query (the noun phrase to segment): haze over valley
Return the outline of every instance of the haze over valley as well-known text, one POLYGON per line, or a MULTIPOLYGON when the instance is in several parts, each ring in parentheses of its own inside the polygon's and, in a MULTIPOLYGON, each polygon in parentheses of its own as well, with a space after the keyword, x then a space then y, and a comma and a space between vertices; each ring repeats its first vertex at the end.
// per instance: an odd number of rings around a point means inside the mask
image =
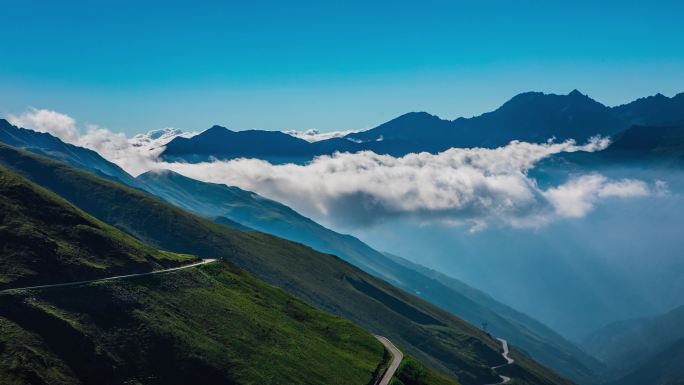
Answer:
POLYGON ((70 384, 549 385, 684 385, 684 72, 680 3, 577 3, 359 2, 117 2, 36 2, 8 2, 0 27, 5 55, 0 60, 0 385, 70 384))

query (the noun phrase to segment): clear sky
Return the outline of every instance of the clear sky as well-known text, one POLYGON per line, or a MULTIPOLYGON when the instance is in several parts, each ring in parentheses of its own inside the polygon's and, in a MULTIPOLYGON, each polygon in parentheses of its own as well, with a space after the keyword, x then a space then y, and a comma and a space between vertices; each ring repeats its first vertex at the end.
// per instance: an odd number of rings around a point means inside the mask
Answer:
POLYGON ((478 114, 496 107, 516 93, 531 90, 566 93, 576 88, 609 105, 660 92, 669 96, 684 91, 684 2, 680 1, 341 1, 337 2, 313 1, 68 1, 2 0, 0 19, 0 114, 23 112, 29 107, 55 109, 84 122, 132 133, 168 126, 200 131, 216 123, 237 129, 319 129, 323 131, 371 127, 407 111, 424 110, 448 118, 478 114))

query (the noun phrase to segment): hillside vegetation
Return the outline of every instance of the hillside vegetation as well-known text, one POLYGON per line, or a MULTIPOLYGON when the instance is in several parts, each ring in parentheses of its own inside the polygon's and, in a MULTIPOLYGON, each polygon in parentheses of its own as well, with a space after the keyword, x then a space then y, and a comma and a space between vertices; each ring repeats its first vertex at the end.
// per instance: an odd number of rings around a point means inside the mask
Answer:
POLYGON ((602 368, 599 362, 541 323, 495 300, 489 296, 459 281, 392 255, 381 253, 354 237, 337 233, 301 215, 289 207, 240 188, 195 180, 168 170, 147 172, 136 178, 150 192, 179 207, 213 218, 218 222, 237 228, 241 225, 305 244, 317 250, 336 255, 361 269, 459 316, 475 325, 488 324, 490 331, 524 350, 540 362, 581 383, 595 382, 602 368), (230 218, 234 223, 227 223, 225 218, 230 218))
MULTIPOLYGON (((0 384, 189 384, 369 384, 385 360, 384 348, 371 334, 350 322, 316 309, 280 289, 263 282, 229 262, 215 262, 207 265, 150 276, 143 276, 78 285, 27 290, 0 290, 0 384)), ((4 248, 0 256, 3 275, 12 287, 29 282, 35 285, 70 282, 125 273, 145 272, 153 268, 193 261, 195 257, 162 252, 90 217, 60 198, 0 166, 0 199, 3 221, 0 227, 4 248)))
POLYGON ((152 193, 177 206, 208 217, 221 224, 243 230, 254 229, 304 244, 322 252, 333 254, 397 287, 414 294, 476 325, 486 322, 492 332, 524 350, 540 362, 581 383, 590 383, 595 380, 600 364, 568 341, 539 322, 504 305, 459 281, 442 276, 442 281, 434 272, 379 252, 353 236, 336 233, 280 203, 239 188, 194 180, 170 171, 147 172, 135 178, 90 150, 66 144, 51 135, 15 127, 0 119, 0 140, 67 163, 77 167, 152 193))
POLYGON ((215 263, 159 275, 104 282, 75 287, 53 288, 28 293, 0 294, 0 384, 190 384, 368 384, 383 359, 383 347, 372 335, 348 321, 318 311, 279 289, 265 284, 242 270, 227 263, 215 263))
POLYGON ((78 209, 58 196, 31 183, 0 166, 0 255, 3 262, 0 266, 0 289, 83 280, 135 272, 150 271, 194 261, 194 257, 156 250, 117 229, 103 223, 78 209))
MULTIPOLYGON (((498 377, 488 367, 502 363, 497 341, 457 317, 369 275, 334 256, 319 253, 307 247, 257 232, 246 232, 229 228, 191 214, 149 195, 113 182, 102 179, 60 163, 5 146, 0 146, 0 162, 36 182, 59 194, 96 217, 158 247, 182 253, 189 253, 204 257, 218 257, 230 260, 270 283, 277 285, 322 309, 332 312, 359 324, 374 333, 388 337, 401 349, 413 355, 434 369, 457 376, 463 384, 477 384, 496 381, 498 377)), ((569 382, 530 360, 525 366, 518 369, 534 379, 526 383, 547 384, 561 384, 569 382)))

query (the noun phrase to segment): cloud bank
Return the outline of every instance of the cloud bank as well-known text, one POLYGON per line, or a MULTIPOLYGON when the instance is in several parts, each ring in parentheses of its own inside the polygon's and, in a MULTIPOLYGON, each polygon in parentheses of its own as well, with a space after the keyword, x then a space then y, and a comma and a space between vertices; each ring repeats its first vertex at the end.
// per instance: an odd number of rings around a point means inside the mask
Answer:
POLYGON ((80 130, 75 119, 65 114, 50 110, 32 108, 19 115, 8 115, 7 120, 13 125, 51 134, 68 143, 94 150, 108 160, 118 165, 131 174, 136 175, 156 167, 158 155, 163 151, 164 147, 169 141, 178 136, 190 137, 197 134, 193 132, 185 133, 175 128, 165 128, 151 131, 146 134, 139 134, 130 139, 123 133, 115 133, 108 129, 92 124, 85 124, 84 130, 80 130))
POLYGON ((343 137, 349 134, 358 132, 358 130, 350 130, 327 132, 321 132, 316 129, 308 129, 310 130, 300 131, 295 130, 283 131, 283 132, 292 136, 305 140, 309 142, 315 142, 328 139, 335 138, 343 137))
POLYGON ((163 129, 130 138, 96 126, 89 126, 82 136, 75 127, 75 120, 58 112, 34 109, 17 117, 13 122, 52 133, 69 142, 93 149, 134 175, 149 170, 170 169, 197 180, 237 186, 290 205, 304 214, 329 223, 352 227, 362 227, 399 217, 412 218, 421 222, 439 222, 466 226, 473 232, 494 225, 518 227, 538 227, 558 219, 583 217, 593 210, 597 204, 606 199, 624 199, 659 194, 666 188, 660 182, 652 186, 641 180, 631 179, 612 180, 600 174, 578 175, 559 185, 544 189, 528 173, 539 161, 551 155, 566 152, 603 150, 610 143, 606 138, 595 138, 583 146, 571 141, 536 144, 516 141, 496 149, 475 148, 465 149, 454 148, 437 154, 421 153, 397 157, 370 152, 344 153, 318 157, 306 165, 274 165, 259 159, 241 159, 190 164, 161 162, 157 157, 167 142, 178 135, 187 135, 176 129, 163 129))
POLYGON ((273 165, 265 161, 253 159, 242 159, 194 164, 176 163, 159 165, 195 179, 238 186, 286 203, 307 214, 330 222, 352 226, 365 226, 397 217, 410 217, 422 221, 437 221, 468 226, 472 230, 478 230, 495 223, 516 227, 531 227, 543 225, 557 219, 582 217, 592 210, 599 201, 604 199, 639 197, 653 194, 657 188, 642 181, 631 179, 611 180, 597 173, 573 178, 561 185, 544 190, 527 173, 537 162, 550 155, 565 152, 601 150, 607 146, 608 140, 597 138, 585 145, 577 145, 573 142, 536 144, 517 142, 495 149, 453 149, 437 154, 422 153, 396 157, 366 152, 352 154, 344 153, 319 157, 306 165, 273 165))

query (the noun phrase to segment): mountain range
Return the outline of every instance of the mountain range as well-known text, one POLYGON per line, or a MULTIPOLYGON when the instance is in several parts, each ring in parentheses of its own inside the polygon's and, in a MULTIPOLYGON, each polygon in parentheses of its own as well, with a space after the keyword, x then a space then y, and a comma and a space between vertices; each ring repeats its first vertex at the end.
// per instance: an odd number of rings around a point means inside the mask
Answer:
POLYGON ((495 110, 475 117, 446 120, 424 112, 410 112, 369 130, 351 133, 343 137, 310 142, 275 131, 248 130, 235 132, 219 125, 191 138, 178 137, 169 142, 160 157, 168 161, 200 162, 212 159, 256 158, 266 160, 272 163, 305 163, 317 156, 343 152, 369 151, 396 156, 425 151, 435 153, 454 147, 483 147, 492 148, 505 145, 514 140, 533 142, 544 142, 553 138, 558 141, 573 139, 581 143, 594 135, 612 136, 634 125, 655 126, 668 126, 684 122, 684 92, 670 98, 659 94, 616 107, 608 107, 575 90, 566 95, 545 94, 538 92, 528 92, 517 95, 495 110))
MULTIPOLYGON (((196 257, 159 250, 95 219, 53 193, 0 166, 0 238, 2 242, 0 277, 0 290, 0 384, 105 384, 140 383, 155 384, 298 383, 315 385, 322 382, 342 384, 371 382, 385 362, 382 346, 371 334, 350 322, 315 309, 283 291, 258 280, 237 266, 224 262, 216 262, 199 267, 125 279, 114 279, 70 285, 70 282, 162 270, 198 261, 196 257), (58 284, 38 290, 16 290, 22 286, 58 284)), ((440 377, 425 368, 426 373, 440 377)))
MULTIPOLYGON (((379 252, 353 236, 336 233, 284 205, 239 188, 197 181, 168 170, 153 171, 134 177, 93 151, 65 143, 51 135, 18 128, 0 119, 0 162, 3 202, 3 256, 13 261, 0 269, 0 283, 5 287, 104 277, 113 274, 150 271, 203 258, 220 258, 231 262, 223 267, 202 267, 203 274, 225 286, 248 275, 242 289, 266 296, 265 307, 253 310, 267 317, 281 317, 264 308, 276 308, 288 314, 282 325, 300 321, 301 313, 327 324, 335 323, 325 312, 333 313, 370 331, 388 336, 416 359, 405 370, 418 369, 437 383, 451 383, 453 377, 465 385, 497 380, 490 367, 501 363, 498 342, 473 324, 510 341, 517 364, 507 370, 519 383, 540 384, 571 383, 532 360, 533 359, 582 384, 596 384, 607 379, 618 383, 671 384, 682 378, 676 360, 684 350, 673 315, 608 325, 587 338, 580 347, 533 318, 456 279, 388 253, 379 252), (304 300, 293 315, 281 305, 304 300), (666 324, 676 332, 663 336, 653 332, 666 324), (281 302, 280 295, 299 297, 281 302)), ((566 96, 530 92, 518 95, 496 110, 476 117, 447 121, 426 113, 409 113, 372 129, 316 142, 308 142, 283 133, 257 130, 234 132, 217 125, 193 138, 178 137, 169 142, 161 157, 168 161, 194 162, 242 157, 258 158, 275 163, 304 163, 316 156, 342 151, 370 151, 397 156, 419 151, 438 152, 453 147, 497 147, 514 140, 545 142, 548 138, 586 140, 595 135, 612 136, 612 143, 604 152, 560 154, 540 163, 540 173, 567 174, 568 168, 652 163, 680 168, 684 159, 684 93, 671 98, 659 94, 616 107, 606 107, 575 90, 566 96)), ((40 314, 25 305, 31 297, 3 297, 9 310, 0 314, 0 326, 29 342, 37 332, 53 350, 45 363, 64 353, 65 345, 28 322, 27 313, 51 323, 76 323, 65 312, 70 311, 97 322, 79 324, 79 329, 97 330, 83 340, 91 346, 109 343, 95 336, 106 335, 108 330, 95 315, 104 310, 85 304, 86 292, 80 288, 68 288, 73 303, 54 296, 39 296, 40 309, 63 309, 54 314, 40 314)), ((185 293, 181 302, 158 290, 156 284, 183 288, 183 282, 204 279, 189 271, 189 277, 176 280, 151 279, 154 285, 136 288, 136 296, 118 282, 97 294, 98 302, 121 301, 123 293, 156 319, 173 308, 149 308, 151 297, 173 306, 191 306, 185 293)), ((357 343, 368 348, 353 377, 371 376, 377 368, 369 364, 378 350, 363 330, 347 322, 340 329, 353 330, 357 343)), ((87 378, 83 357, 57 357, 57 367, 79 367, 87 378)), ((196 287, 215 307, 225 306, 200 282, 196 287)), ((134 359, 115 349, 106 353, 129 366, 134 359)), ((190 345, 184 348, 202 355, 219 347, 190 345)), ((45 368, 34 368, 21 375, 48 376, 45 368)), ((222 294, 250 302, 243 292, 222 294)), ((46 347, 24 341, 35 352, 46 347)), ((227 379, 216 373, 208 382, 227 379)), ((206 327, 220 328, 216 318, 206 327)), ((8 339, 0 343, 20 349, 8 339)), ((0 365, 0 373, 16 373, 0 365)), ((141 370, 134 375, 159 375, 141 370)), ((225 328, 220 330, 224 339, 231 331, 225 328)), ((152 368, 157 362, 145 355, 152 368)), ((201 318, 205 308, 195 308, 201 318)), ((120 316, 131 317, 127 308, 120 316)), ((313 334, 308 338, 327 339, 313 334)), ((274 355, 291 354, 285 350, 274 355)))
MULTIPOLYGON (((386 336, 408 353, 432 368, 456 378, 464 385, 496 381, 497 377, 490 368, 504 362, 499 352, 500 343, 492 337, 452 314, 365 273, 334 256, 317 252, 307 247, 258 232, 237 230, 202 218, 176 207, 146 193, 25 151, 0 145, 0 164, 21 176, 52 191, 89 214, 155 247, 178 253, 196 255, 203 258, 221 258, 240 266, 258 278, 283 289, 322 310, 330 312, 356 323, 368 330, 386 336)), ((512 349, 516 360, 514 371, 522 383, 537 384, 560 384, 569 382, 528 358, 520 351, 512 349)))
MULTIPOLYGON (((353 236, 337 233, 301 215, 287 206, 236 187, 198 181, 170 171, 150 171, 135 178, 131 186, 151 193, 179 207, 204 216, 224 225, 242 230, 251 229, 261 231, 301 243, 323 252, 333 254, 373 275, 455 314, 476 325, 487 323, 490 331, 507 339, 539 361, 581 383, 590 383, 602 369, 601 364, 570 342, 538 321, 499 302, 487 295, 459 281, 410 263, 402 258, 381 253, 353 236)), ((109 179, 128 181, 133 178, 117 167, 103 168, 98 162, 92 166, 76 162, 77 158, 69 163, 89 172, 97 168, 117 171, 109 179)), ((55 159, 62 160, 87 149, 68 145, 69 152, 51 153, 55 159)), ((15 128, 16 136, 30 130, 15 128)), ((35 153, 47 153, 38 147, 31 146, 35 153)), ((57 143, 52 143, 47 148, 61 148, 57 143)), ((57 138, 51 137, 54 142, 62 142, 57 138)), ((5 131, 13 132, 8 126, 5 131)))

